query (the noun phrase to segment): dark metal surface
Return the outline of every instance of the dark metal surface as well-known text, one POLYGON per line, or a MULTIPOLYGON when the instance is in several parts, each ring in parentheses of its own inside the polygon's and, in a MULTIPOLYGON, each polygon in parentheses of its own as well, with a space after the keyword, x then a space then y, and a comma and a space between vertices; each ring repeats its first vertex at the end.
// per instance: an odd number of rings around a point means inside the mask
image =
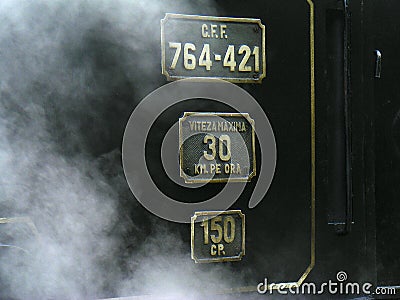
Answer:
MULTIPOLYGON (((256 285, 266 277, 272 282, 295 283, 306 278, 313 266, 314 254, 312 250, 314 243, 312 232, 312 161, 311 152, 313 140, 312 133, 312 89, 311 74, 312 70, 310 33, 311 17, 311 1, 298 1, 292 0, 282 5, 282 1, 252 1, 251 5, 238 1, 227 1, 221 4, 221 16, 228 16, 248 18, 259 18, 266 27, 266 39, 267 77, 259 84, 241 84, 259 103, 269 118, 275 134, 278 154, 277 163, 274 179, 268 192, 263 201, 254 209, 248 209, 248 200, 257 182, 256 177, 248 183, 240 198, 230 209, 241 209, 246 216, 246 254, 240 262, 200 265, 200 269, 208 269, 221 268, 244 275, 244 281, 256 291, 256 285)), ((182 116, 185 111, 202 112, 218 111, 223 112, 233 112, 230 108, 200 99, 170 109, 168 113, 160 117, 157 129, 161 139, 169 125, 182 116)), ((182 201, 204 200, 207 193, 217 193, 225 184, 212 184, 198 189, 178 188, 168 183, 159 171, 159 160, 154 160, 151 164, 159 185, 171 194, 178 194, 182 201)), ((183 236, 190 237, 189 229, 181 225, 175 225, 181 228, 183 236)), ((158 144, 152 143, 150 149, 157 149, 158 144)), ((256 157, 262 159, 256 145, 256 157)), ((190 14, 202 14, 201 11, 191 11, 190 14)), ((326 219, 326 214, 321 213, 318 217, 326 219)), ((186 244, 190 246, 190 241, 186 238, 186 244)), ((231 287, 240 289, 240 285, 231 287)), ((173 13, 184 13, 178 10, 173 13)), ((159 155, 155 153, 152 157, 159 155)))
POLYGON ((328 126, 327 136, 328 158, 328 173, 329 223, 334 225, 335 231, 339 234, 345 234, 350 231, 352 222, 352 193, 351 170, 351 120, 350 116, 351 90, 351 54, 350 50, 351 44, 351 19, 347 1, 343 1, 338 7, 326 11, 327 80, 328 98, 327 116, 328 126))
POLYGON ((400 46, 400 36, 398 12, 400 8, 400 3, 396 1, 376 1, 371 4, 371 16, 369 30, 373 32, 371 39, 372 43, 368 56, 371 62, 368 70, 369 76, 373 81, 373 101, 374 111, 373 116, 375 141, 374 145, 375 153, 375 196, 376 204, 377 276, 379 285, 400 285, 400 223, 399 219, 400 213, 399 195, 400 191, 400 155, 399 148, 400 124, 399 120, 400 104, 400 90, 398 82, 400 74, 400 62, 398 58, 398 50, 400 46), (380 78, 376 78, 376 68, 374 50, 380 50, 382 56, 380 78))
MULTIPOLYGON (((101 92, 85 96, 92 100, 86 107, 99 113, 91 115, 81 112, 73 92, 64 98, 56 93, 48 93, 43 82, 32 84, 39 98, 49 97, 42 106, 54 146, 56 156, 69 161, 85 147, 91 160, 74 162, 74 168, 81 169, 91 179, 93 169, 101 173, 97 196, 110 192, 117 208, 105 235, 119 239, 118 249, 101 256, 99 274, 112 270, 122 270, 97 290, 92 290, 80 281, 89 280, 82 266, 68 265, 83 272, 75 283, 83 285, 81 294, 89 298, 112 296, 117 293, 116 284, 130 272, 129 256, 135 258, 133 269, 140 264, 136 255, 150 264, 148 268, 139 270, 138 280, 158 266, 153 261, 170 263, 172 256, 179 256, 179 267, 194 266, 190 271, 196 275, 202 271, 229 274, 233 279, 221 290, 253 292, 255 297, 257 284, 267 277, 270 282, 296 283, 302 280, 319 283, 335 280, 338 271, 346 271, 349 281, 383 286, 400 284, 400 206, 399 201, 400 183, 400 61, 397 56, 400 45, 399 1, 393 0, 382 1, 290 0, 259 0, 251 1, 226 0, 212 2, 216 9, 179 5, 158 11, 147 24, 152 24, 149 48, 124 49, 106 29, 110 26, 94 22, 95 29, 82 38, 86 44, 77 50, 71 45, 64 52, 72 57, 65 66, 92 64, 93 80, 88 83, 102 87, 101 92), (238 201, 230 209, 241 210, 246 217, 246 254, 238 261, 228 261, 212 264, 196 264, 191 258, 192 235, 189 224, 177 224, 157 218, 137 203, 127 187, 120 164, 120 143, 126 121, 132 108, 142 96, 169 82, 162 72, 161 58, 167 68, 171 65, 175 49, 168 47, 168 42, 195 43, 201 40, 201 45, 196 51, 197 64, 204 42, 200 37, 203 20, 186 20, 185 27, 179 21, 170 19, 165 24, 165 43, 160 47, 161 34, 160 23, 167 13, 258 19, 265 25, 267 75, 260 83, 238 83, 256 99, 267 115, 274 131, 278 156, 275 175, 271 187, 261 203, 254 209, 248 208, 248 200, 258 182, 255 176, 246 186, 238 201), (72 113, 72 132, 62 117, 72 113), (335 234, 329 223, 339 224, 342 235, 335 234), (70 102, 73 109, 64 111, 61 104, 70 102), (134 57, 134 64, 125 64, 126 57, 134 57), (143 67, 140 57, 150 57, 143 67), (315 34, 314 49, 311 44, 311 32, 315 34), (380 62, 374 52, 378 48, 381 54, 380 62), (71 136, 80 133, 78 144, 71 136), (60 103, 51 101, 60 96, 60 103), (147 51, 150 56, 139 56, 147 51), (80 59, 87 56, 93 61, 80 59)), ((161 144, 170 127, 186 112, 222 112, 237 113, 231 108, 208 99, 189 99, 164 111, 153 124, 146 143, 146 162, 152 177, 160 190, 182 202, 200 202, 214 196, 226 186, 224 182, 209 184, 196 189, 178 185, 169 180, 161 162, 161 144)), ((211 53, 222 55, 220 63, 214 60, 209 74, 204 67, 192 71, 184 69, 183 49, 173 73, 164 68, 170 79, 185 77, 230 77, 232 72, 222 64, 228 43, 261 45, 261 33, 254 30, 258 26, 221 21, 215 23, 236 26, 232 37, 228 30, 228 39, 208 39, 211 53)), ((187 140, 182 153, 193 152, 183 164, 184 172, 207 148, 203 132, 198 140, 187 140)), ((198 243, 204 238, 203 228, 198 221, 194 226, 194 252, 197 258, 211 258, 211 244, 198 243)), ((220 258, 240 256, 239 245, 245 239, 240 234, 239 218, 235 216, 236 223, 235 240, 220 249, 220 258)), ((61 218, 57 215, 56 220, 37 217, 38 232, 57 228, 61 218)), ((210 293, 221 293, 219 282, 209 282, 202 276, 202 287, 210 293)), ((259 146, 255 140, 256 173, 263 159, 259 146)), ((49 185, 51 176, 40 179, 35 175, 34 185, 49 185)), ((233 71, 235 79, 250 79, 250 73, 233 71)), ((89 219, 95 210, 78 214, 80 223, 89 219)), ((29 203, 39 201, 42 189, 29 196, 29 203)), ((7 231, 1 243, 12 240, 7 231)), ((61 237, 70 242, 69 230, 61 237)), ((0 295, 6 299, 9 292, 4 289, 0 295)), ((244 136, 250 155, 249 136, 244 136)), ((180 153, 177 133, 177 158, 180 153)), ((91 231, 95 226, 85 223, 91 231)), ((53 203, 57 208, 62 201, 53 203)), ((121 35, 125 40, 133 37, 121 35)), ((254 58, 248 65, 254 66, 254 58)))

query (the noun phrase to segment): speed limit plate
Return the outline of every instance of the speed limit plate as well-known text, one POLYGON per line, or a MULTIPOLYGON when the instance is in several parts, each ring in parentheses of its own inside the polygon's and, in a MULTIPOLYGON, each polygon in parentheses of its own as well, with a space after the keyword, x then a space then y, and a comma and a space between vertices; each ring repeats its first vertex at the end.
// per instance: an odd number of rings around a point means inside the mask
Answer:
POLYGON ((186 183, 195 183, 242 182, 248 181, 256 174, 255 141, 254 120, 246 113, 216 113, 194 112, 185 112, 183 117, 179 119, 180 176, 183 177, 186 183))

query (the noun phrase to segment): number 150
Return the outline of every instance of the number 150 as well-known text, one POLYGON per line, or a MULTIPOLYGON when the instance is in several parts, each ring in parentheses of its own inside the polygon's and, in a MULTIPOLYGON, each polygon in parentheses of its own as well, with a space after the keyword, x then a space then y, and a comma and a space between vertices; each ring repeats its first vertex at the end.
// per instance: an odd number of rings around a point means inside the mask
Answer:
POLYGON ((210 230, 209 229, 209 220, 204 220, 200 226, 203 227, 204 235, 204 244, 209 244, 209 231, 213 231, 217 232, 217 235, 213 234, 210 235, 211 239, 213 243, 218 243, 222 241, 222 237, 226 243, 232 243, 235 237, 235 219, 231 216, 226 216, 223 218, 223 222, 221 225, 222 220, 222 216, 218 216, 211 219, 210 224, 210 230))

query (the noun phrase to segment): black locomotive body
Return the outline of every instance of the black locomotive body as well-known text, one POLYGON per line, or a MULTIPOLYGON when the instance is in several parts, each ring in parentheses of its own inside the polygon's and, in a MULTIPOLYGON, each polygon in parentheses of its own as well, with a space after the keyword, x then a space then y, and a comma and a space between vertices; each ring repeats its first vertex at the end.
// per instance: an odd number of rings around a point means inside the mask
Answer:
MULTIPOLYGON (((400 63, 396 55, 400 44, 399 1, 301 0, 211 1, 154 1, 97 5, 75 1, 74 7, 44 2, 16 9, 24 16, 10 18, 11 35, 3 34, 4 72, 12 75, 2 77, 1 129, 4 134, 4 171, 0 183, 4 192, 0 202, 0 298, 20 299, 61 297, 74 298, 140 297, 148 294, 182 299, 218 296, 226 299, 275 297, 395 298, 400 296, 400 205, 397 199, 400 159, 400 93, 398 82, 400 63), (245 253, 233 261, 201 263, 193 261, 193 238, 212 244, 210 239, 187 223, 172 222, 156 216, 138 202, 140 188, 132 193, 125 178, 121 154, 123 135, 132 112, 146 95, 172 81, 204 75, 219 63, 222 67, 211 76, 232 82, 254 98, 268 118, 275 138, 276 164, 272 181, 261 202, 250 209, 249 201, 260 180, 260 170, 267 160, 256 134, 254 144, 255 174, 228 210, 240 211, 246 218, 232 217, 225 224, 245 222, 243 229, 220 234, 229 242, 233 234, 243 234, 245 253), (246 82, 247 73, 237 80, 228 79, 235 64, 211 51, 213 66, 208 65, 204 44, 213 45, 212 39, 226 39, 239 47, 247 40, 258 41, 261 31, 254 19, 259 19, 265 30, 265 78, 256 62, 260 49, 247 47, 254 71, 246 82), (189 33, 181 24, 162 37, 161 25, 166 16, 222 17, 227 19, 197 19, 189 33), (250 34, 241 32, 243 24, 230 32, 229 18, 252 19, 250 34), (203 66, 192 67, 190 58, 185 61, 183 52, 199 56, 204 48, 203 66), (46 55, 41 55, 41 29, 57 46, 48 41, 46 55), (23 34, 14 20, 19 20, 26 27, 33 22, 31 33, 23 34), (16 49, 31 38, 35 52, 16 49), (169 57, 163 50, 174 51, 182 46, 182 57, 169 57), (53 29, 40 21, 47 18, 55 21, 53 29), (328 290, 328 282, 335 283, 336 290, 328 290), (179 77, 178 66, 185 72, 179 77)), ((207 200, 238 183, 214 182, 195 188, 174 183, 163 165, 162 150, 164 139, 173 125, 188 112, 229 114, 249 113, 249 119, 235 125, 235 133, 251 123, 252 111, 238 111, 226 104, 211 99, 193 98, 180 102, 161 112, 150 126, 143 149, 150 178, 162 193, 180 202, 197 203, 207 200)), ((224 249, 216 244, 209 255, 223 255, 224 249)), ((176 154, 166 160, 178 161, 181 150, 176 138, 176 154)), ((140 182, 145 178, 138 170, 134 182, 140 182)), ((229 173, 237 172, 237 166, 228 165, 229 173)), ((255 131, 264 131, 255 118, 255 131)))

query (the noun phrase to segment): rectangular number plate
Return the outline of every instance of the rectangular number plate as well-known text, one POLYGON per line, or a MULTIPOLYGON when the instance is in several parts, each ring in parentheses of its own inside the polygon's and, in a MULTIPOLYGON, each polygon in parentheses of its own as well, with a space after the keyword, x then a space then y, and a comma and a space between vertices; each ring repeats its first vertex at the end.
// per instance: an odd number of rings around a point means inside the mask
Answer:
POLYGON ((233 181, 241 182, 248 181, 256 174, 255 143, 254 120, 246 113, 205 113, 185 112, 183 117, 179 119, 180 172, 180 176, 183 177, 186 183, 222 182, 233 181))
POLYGON ((191 219, 191 252, 192 258, 196 263, 211 262, 236 261, 241 259, 245 253, 245 217, 240 210, 232 210, 230 211, 214 211, 196 212, 191 219))
POLYGON ((265 43, 265 28, 260 19, 238 18, 230 18, 192 15, 167 14, 161 22, 162 72, 169 80, 188 78, 219 78, 234 82, 245 82, 260 83, 266 74, 265 43))

